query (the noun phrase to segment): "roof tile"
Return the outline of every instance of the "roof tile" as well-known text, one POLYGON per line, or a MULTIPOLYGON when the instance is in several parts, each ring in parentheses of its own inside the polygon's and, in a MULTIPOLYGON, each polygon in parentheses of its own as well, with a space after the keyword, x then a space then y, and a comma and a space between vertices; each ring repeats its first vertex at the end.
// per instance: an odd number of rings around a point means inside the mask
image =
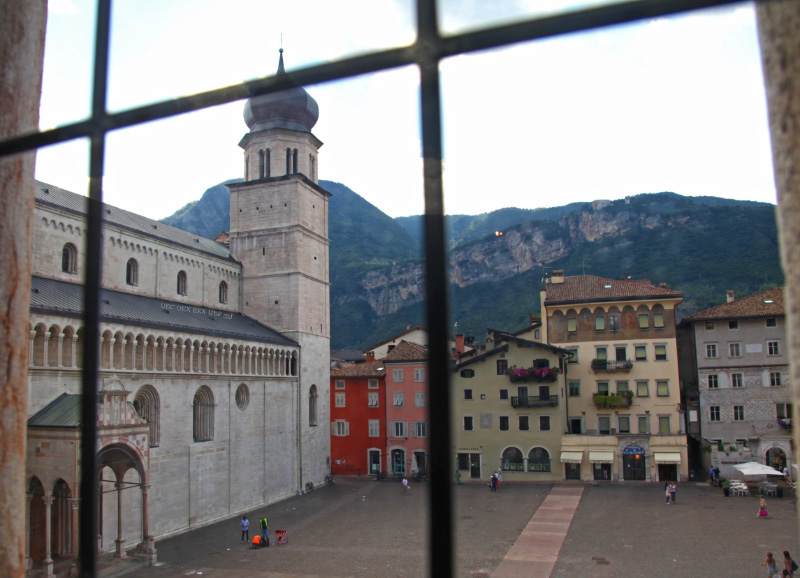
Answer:
POLYGON ((572 302, 615 301, 629 299, 660 298, 682 298, 683 294, 681 292, 663 287, 654 286, 649 280, 617 280, 588 275, 565 277, 563 283, 547 283, 546 288, 546 294, 545 303, 549 305, 572 302))
POLYGON ((693 321, 712 319, 758 317, 776 317, 785 315, 784 302, 784 288, 771 288, 753 294, 685 317, 684 320, 693 321))

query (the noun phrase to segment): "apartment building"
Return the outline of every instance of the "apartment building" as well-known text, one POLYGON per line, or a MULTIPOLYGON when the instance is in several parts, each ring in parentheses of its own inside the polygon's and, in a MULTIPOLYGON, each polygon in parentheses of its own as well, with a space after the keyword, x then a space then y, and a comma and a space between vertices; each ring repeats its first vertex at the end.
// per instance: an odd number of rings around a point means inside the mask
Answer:
POLYGON ((680 399, 675 318, 675 309, 683 299, 682 294, 663 285, 656 286, 645 280, 618 280, 586 275, 565 276, 563 271, 553 270, 540 293, 545 342, 570 351, 571 357, 565 367, 567 426, 562 437, 560 458, 564 479, 618 481, 661 481, 688 479, 687 454, 680 399))

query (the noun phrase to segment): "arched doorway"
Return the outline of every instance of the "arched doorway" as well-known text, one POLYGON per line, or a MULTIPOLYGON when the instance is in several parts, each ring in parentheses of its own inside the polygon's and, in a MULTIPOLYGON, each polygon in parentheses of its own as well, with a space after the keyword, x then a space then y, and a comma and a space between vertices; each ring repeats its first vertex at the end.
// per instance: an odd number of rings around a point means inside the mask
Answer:
POLYGON ((102 448, 97 454, 98 474, 98 528, 101 534, 98 548, 108 551, 113 549, 117 557, 124 557, 126 537, 135 538, 127 548, 135 547, 140 539, 143 543, 148 535, 147 487, 148 481, 140 456, 133 448, 123 444, 114 444, 102 448))
POLYGON ((766 464, 775 469, 782 472, 787 465, 787 458, 786 454, 782 448, 776 446, 769 449, 766 453, 766 464))
POLYGON ((30 539, 29 554, 31 561, 35 564, 41 563, 45 559, 46 551, 46 509, 44 499, 44 488, 38 478, 35 477, 30 480, 28 493, 30 496, 29 533, 30 539))
POLYGON ((623 479, 626 481, 646 481, 645 454, 643 448, 631 445, 623 449, 623 479))
POLYGON ((71 554, 73 549, 72 543, 73 523, 73 513, 71 500, 72 496, 71 490, 64 480, 60 479, 56 482, 53 491, 53 501, 51 513, 51 555, 53 559, 63 556, 71 554))

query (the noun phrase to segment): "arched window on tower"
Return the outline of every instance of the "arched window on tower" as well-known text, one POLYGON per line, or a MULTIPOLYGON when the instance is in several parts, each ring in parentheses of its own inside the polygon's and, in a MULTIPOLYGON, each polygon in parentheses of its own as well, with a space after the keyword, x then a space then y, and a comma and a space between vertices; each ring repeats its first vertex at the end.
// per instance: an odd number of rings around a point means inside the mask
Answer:
POLYGON ((295 174, 298 172, 298 149, 294 149, 293 152, 293 158, 292 173, 295 174))
POLYGON ((244 180, 247 181, 249 180, 249 155, 245 154, 244 159, 244 180))
POLYGON ((263 179, 265 175, 265 157, 264 152, 263 150, 259 150, 259 178, 263 179))
POLYGON ((187 276, 185 271, 179 271, 177 278, 177 293, 184 296, 187 295, 187 276))
POLYGON ((223 304, 227 303, 228 299, 228 287, 226 282, 222 281, 219 285, 219 303, 223 304))
POLYGON ((138 285, 138 262, 132 258, 128 260, 126 268, 126 281, 127 285, 136 286, 138 285))
POLYGON ((316 385, 311 385, 309 392, 309 426, 317 426, 317 401, 318 397, 316 385))
POLYGON ((214 439, 214 401, 213 394, 210 388, 204 385, 200 387, 194 395, 193 406, 193 437, 195 442, 210 441, 214 439))
POLYGON ((265 175, 268 179, 271 175, 271 151, 268 147, 266 150, 265 169, 266 167, 265 175))
POLYGON ((155 388, 150 385, 145 385, 138 390, 134 399, 133 404, 139 416, 150 424, 150 436, 149 443, 150 447, 155 447, 159 446, 160 440, 160 401, 159 396, 155 388))
POLYGON ((71 242, 64 245, 62 252, 62 272, 72 274, 77 273, 77 249, 71 242))
POLYGON ((291 162, 292 152, 290 148, 286 148, 286 175, 291 174, 291 162))

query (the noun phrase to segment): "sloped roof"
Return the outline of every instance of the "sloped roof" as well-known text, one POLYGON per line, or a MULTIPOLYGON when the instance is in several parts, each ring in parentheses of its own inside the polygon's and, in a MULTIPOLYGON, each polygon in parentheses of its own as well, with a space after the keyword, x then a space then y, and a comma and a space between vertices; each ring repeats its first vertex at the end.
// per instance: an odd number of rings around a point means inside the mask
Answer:
MULTIPOLYGON (((102 215, 104 223, 110 226, 117 227, 142 235, 167 242, 190 250, 197 251, 233 261, 228 247, 214 240, 206 238, 160 222, 104 203, 102 215)), ((87 211, 88 198, 46 183, 36 181, 35 188, 35 200, 37 204, 53 207, 88 218, 87 211)))
POLYGON ((392 349, 383 360, 385 363, 415 361, 427 361, 428 357, 428 348, 424 346, 403 340, 392 349))
MULTIPOLYGON (((298 346, 296 342, 265 325, 238 312, 222 311, 184 303, 175 302, 101 288, 100 295, 100 321, 122 323, 135 326, 184 332, 222 338, 241 339, 290 346, 298 346)), ((83 316, 83 285, 34 276, 31 280, 31 311, 77 318, 83 316)))
POLYGON ((564 283, 547 283, 545 304, 549 305, 586 302, 632 300, 657 298, 682 299, 683 295, 681 292, 663 287, 654 286, 649 280, 619 280, 586 275, 578 276, 564 277, 564 283))
POLYGON ((28 419, 28 427, 57 428, 76 428, 80 426, 82 415, 82 395, 68 394, 64 393, 28 419))
POLYGON ((372 361, 336 369, 330 369, 330 378, 357 377, 362 377, 375 378, 384 377, 386 373, 384 364, 382 360, 374 360, 372 361))
POLYGON ((425 331, 426 330, 423 326, 415 325, 401 332, 378 343, 364 350, 364 352, 371 351, 380 347, 385 344, 395 341, 405 335, 414 331, 419 330, 425 331))
POLYGON ((706 310, 695 313, 684 318, 687 321, 693 321, 732 318, 765 317, 779 317, 785 315, 784 302, 784 288, 773 288, 764 290, 706 310))

